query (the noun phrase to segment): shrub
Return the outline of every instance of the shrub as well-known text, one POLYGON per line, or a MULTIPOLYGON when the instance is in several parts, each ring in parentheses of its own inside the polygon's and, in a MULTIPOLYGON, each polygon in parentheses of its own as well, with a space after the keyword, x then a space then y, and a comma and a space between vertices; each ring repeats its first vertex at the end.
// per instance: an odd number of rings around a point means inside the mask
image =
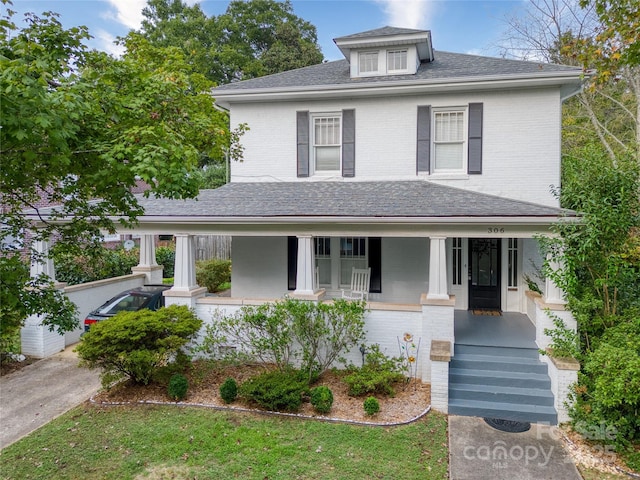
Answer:
POLYGON ((65 252, 55 251, 54 257, 56 266, 56 280, 72 285, 131 274, 131 268, 139 263, 138 248, 127 251, 122 248, 112 249, 101 247, 92 250, 90 254, 76 255, 65 252))
POLYGON ((232 378, 227 378, 223 384, 221 385, 219 389, 221 397, 225 403, 229 404, 236 400, 238 393, 238 387, 236 381, 232 378))
POLYGON ((231 261, 227 260, 211 259, 196 262, 196 278, 198 285, 206 287, 209 292, 216 292, 221 284, 231 281, 231 261))
POLYGON ((366 398, 363 404, 364 411, 365 411, 367 415, 373 415, 379 412, 380 410, 380 406, 378 401, 375 397, 371 397, 371 396, 366 398))
POLYGON ((352 396, 359 396, 367 394, 383 394, 392 396, 396 393, 392 385, 404 379, 402 359, 398 358, 391 358, 384 355, 380 350, 379 345, 375 344, 369 347, 369 350, 365 357, 365 364, 360 368, 351 368, 352 372, 343 378, 349 387, 348 394, 352 396))
POLYGON ((158 368, 167 365, 172 358, 180 358, 177 354, 186 344, 194 338, 202 323, 188 307, 174 305, 157 311, 143 310, 132 312, 121 312, 111 318, 92 325, 90 331, 84 334, 76 350, 80 359, 80 365, 90 368, 102 368, 101 378, 103 387, 109 387, 112 382, 128 377, 136 384, 148 384, 158 368))
POLYGON ((156 248, 156 261, 158 264, 163 266, 163 278, 170 278, 174 277, 175 259, 175 247, 168 247, 160 246, 156 248))
POLYGON ((299 371, 294 370, 282 371, 276 370, 259 375, 248 380, 241 385, 239 391, 240 396, 259 405, 263 408, 273 411, 285 411, 294 412, 298 411, 301 405, 303 396, 308 390, 308 384, 302 377, 299 371))
POLYGON ((169 382, 168 389, 168 393, 169 397, 173 400, 179 401, 183 400, 186 396, 188 388, 188 380, 184 375, 180 374, 174 374, 171 378, 169 382))
POLYGON ((324 386, 319 386, 312 389, 310 393, 310 401, 314 408, 318 413, 325 414, 330 412, 333 402, 334 398, 332 392, 328 387, 324 386))
POLYGON ((317 375, 322 373, 343 354, 347 353, 353 346, 359 344, 364 337, 364 323, 365 303, 340 300, 330 303, 317 303, 287 299, 282 301, 255 306, 243 306, 236 314, 226 317, 218 313, 216 320, 206 327, 206 334, 199 350, 210 355, 217 355, 220 346, 233 345, 243 352, 265 363, 275 363, 280 370, 288 369, 294 359, 298 358, 310 384, 317 375))

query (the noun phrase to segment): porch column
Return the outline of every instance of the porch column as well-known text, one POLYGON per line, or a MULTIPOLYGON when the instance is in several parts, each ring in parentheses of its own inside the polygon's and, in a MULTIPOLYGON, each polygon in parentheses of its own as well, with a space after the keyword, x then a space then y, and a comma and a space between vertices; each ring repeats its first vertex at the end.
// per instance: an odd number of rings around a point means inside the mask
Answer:
POLYGON ((449 296, 447 292, 447 275, 446 254, 445 243, 446 237, 430 237, 429 282, 427 299, 434 300, 448 300, 449 296))
MULTIPOLYGON (((65 346, 65 336, 52 331, 42 325, 42 315, 31 315, 25 321, 24 325, 21 329, 21 348, 22 354, 39 358, 44 358, 64 350, 65 346)), ((44 275, 50 278, 54 283, 56 288, 62 288, 65 284, 55 282, 55 271, 53 259, 50 258, 49 251, 50 246, 48 241, 40 240, 35 240, 33 246, 35 253, 31 261, 30 274, 32 278, 38 277, 44 275)))
POLYGON ((187 305, 194 308, 196 303, 195 299, 205 295, 206 288, 198 286, 196 281, 195 266, 195 244, 193 236, 186 234, 175 234, 176 244, 175 265, 174 276, 174 286, 170 289, 164 292, 165 300, 166 305, 176 304, 187 305))
POLYGON ((139 264, 135 267, 132 268, 132 273, 144 273, 146 277, 146 283, 151 284, 162 284, 162 279, 163 267, 157 264, 155 256, 155 240, 154 235, 142 235, 140 238, 140 243, 139 264))
MULTIPOLYGON (((564 293, 548 276, 545 280, 544 299, 546 303, 551 304, 556 304, 563 305, 567 303, 564 297, 564 293)), ((555 271, 559 270, 562 266, 557 262, 549 260, 549 264, 552 270, 555 271)))
POLYGON ((324 295, 324 290, 319 291, 315 281, 315 265, 313 237, 309 235, 297 236, 298 247, 297 257, 296 290, 290 295, 295 298, 311 300, 317 300, 324 295))

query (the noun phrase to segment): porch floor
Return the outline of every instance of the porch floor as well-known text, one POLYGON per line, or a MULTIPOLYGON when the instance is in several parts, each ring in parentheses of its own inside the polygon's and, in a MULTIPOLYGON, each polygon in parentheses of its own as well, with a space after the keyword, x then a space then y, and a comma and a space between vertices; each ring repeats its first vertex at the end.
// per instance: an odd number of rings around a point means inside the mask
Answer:
POLYGON ((456 344, 521 348, 537 348, 535 341, 535 327, 528 317, 524 314, 509 312, 503 312, 501 316, 475 315, 471 311, 455 310, 454 315, 454 331, 456 344))

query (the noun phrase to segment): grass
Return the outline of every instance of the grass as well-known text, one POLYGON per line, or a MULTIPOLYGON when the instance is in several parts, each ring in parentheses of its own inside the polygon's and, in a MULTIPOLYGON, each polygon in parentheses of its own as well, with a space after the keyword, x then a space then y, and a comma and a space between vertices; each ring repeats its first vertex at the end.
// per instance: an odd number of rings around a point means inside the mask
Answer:
POLYGON ((0 479, 97 479, 108 478, 131 479, 197 478, 252 479, 344 479, 415 478, 446 479, 448 475, 446 416, 432 412, 418 422, 400 427, 366 427, 278 417, 231 413, 198 408, 163 406, 125 407, 101 407, 85 404, 74 409, 0 452, 1 469, 0 479))

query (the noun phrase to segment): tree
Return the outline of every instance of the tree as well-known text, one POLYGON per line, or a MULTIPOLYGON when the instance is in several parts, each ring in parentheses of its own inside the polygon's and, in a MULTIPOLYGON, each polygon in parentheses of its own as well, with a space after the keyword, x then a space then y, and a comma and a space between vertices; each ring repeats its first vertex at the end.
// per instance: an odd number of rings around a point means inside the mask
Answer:
MULTIPOLYGON (((624 24, 624 14, 620 16, 617 22, 601 17, 600 0, 591 2, 575 0, 532 0, 522 16, 509 18, 507 22, 508 27, 502 41, 503 52, 524 59, 540 59, 550 62, 581 66, 592 75, 585 91, 565 103, 565 133, 569 135, 571 142, 565 142, 565 147, 570 147, 577 143, 584 146, 595 135, 613 160, 620 154, 631 151, 639 155, 640 137, 640 67, 632 62, 636 55, 622 55, 618 52, 606 57, 606 48, 598 46, 602 39, 599 32, 619 27, 622 36, 629 37, 638 32, 624 24), (621 58, 630 59, 623 64, 621 58)), ((627 5, 625 12, 638 7, 636 2, 619 2, 622 6, 627 5)), ((629 20, 630 25, 638 21, 637 12, 633 20, 629 20)), ((637 44, 634 39, 629 48, 637 44)))
POLYGON ((231 1, 225 12, 217 17, 207 17, 197 5, 191 7, 179 0, 149 0, 147 7, 143 11, 144 19, 141 32, 152 44, 160 46, 180 46, 194 68, 211 80, 219 84, 255 77, 320 63, 324 58, 317 43, 317 34, 314 25, 294 15, 290 1, 281 2, 273 0, 231 1))
MULTIPOLYGON (((56 240, 56 248, 72 252, 80 250, 89 251, 98 245, 101 231, 114 232, 113 217, 119 218, 122 225, 131 225, 142 211, 130 189, 140 178, 151 186, 147 193, 170 198, 191 198, 198 194, 198 179, 193 175, 201 155, 221 156, 234 137, 228 130, 226 114, 216 110, 208 93, 213 84, 192 70, 179 49, 155 47, 139 35, 131 34, 123 40, 127 52, 119 60, 102 52, 88 51, 81 42, 90 36, 85 26, 64 30, 53 12, 39 17, 28 13, 26 27, 18 31, 12 20, 13 12, 9 11, 0 24, 0 110, 2 121, 0 132, 0 150, 2 157, 0 176, 1 213, 0 306, 2 317, 0 336, 10 335, 17 330, 28 315, 43 314, 43 324, 62 333, 76 327, 73 308, 44 276, 31 280, 20 249, 10 246, 8 239, 22 237, 31 229, 35 240, 56 240), (36 229, 23 214, 25 210, 39 211, 37 204, 43 197, 56 206, 36 229)), ((26 244, 28 255, 37 256, 36 252, 26 244)))

